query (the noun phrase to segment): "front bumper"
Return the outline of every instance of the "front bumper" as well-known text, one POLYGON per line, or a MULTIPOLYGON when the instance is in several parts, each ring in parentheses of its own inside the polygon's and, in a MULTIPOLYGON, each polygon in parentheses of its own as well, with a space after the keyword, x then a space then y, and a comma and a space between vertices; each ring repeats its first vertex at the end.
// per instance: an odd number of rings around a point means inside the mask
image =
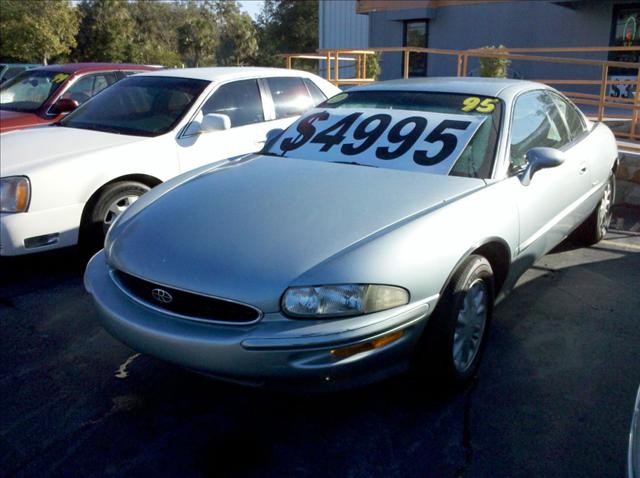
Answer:
POLYGON ((98 310, 101 323, 113 336, 136 350, 156 357, 221 379, 253 385, 270 385, 279 388, 304 385, 310 388, 339 388, 360 385, 382 379, 406 368, 412 351, 437 301, 437 296, 402 307, 355 318, 328 320, 294 320, 277 313, 266 313, 259 322, 248 325, 227 325, 197 322, 168 315, 132 300, 114 283, 109 272, 102 250, 89 261, 85 275, 85 286, 92 296, 98 310), (365 342, 402 329, 404 334, 397 340, 380 348, 364 351, 342 359, 331 354, 331 350, 365 342))
POLYGON ((21 213, 0 213, 0 256, 13 256, 49 250, 74 245, 78 242, 80 221, 84 204, 75 205, 40 211, 32 211, 21 213), (46 235, 53 236, 52 244, 30 248, 25 246, 25 240, 46 235))

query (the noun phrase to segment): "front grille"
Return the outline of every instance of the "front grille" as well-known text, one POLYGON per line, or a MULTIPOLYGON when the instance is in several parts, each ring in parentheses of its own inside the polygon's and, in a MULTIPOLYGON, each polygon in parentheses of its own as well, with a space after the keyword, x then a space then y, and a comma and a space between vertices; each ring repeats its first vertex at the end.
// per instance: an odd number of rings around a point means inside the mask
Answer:
POLYGON ((118 270, 113 270, 112 274, 117 284, 133 298, 156 308, 188 318, 192 318, 200 320, 240 324, 254 322, 260 318, 260 311, 249 306, 233 302, 184 291, 147 281, 118 270))

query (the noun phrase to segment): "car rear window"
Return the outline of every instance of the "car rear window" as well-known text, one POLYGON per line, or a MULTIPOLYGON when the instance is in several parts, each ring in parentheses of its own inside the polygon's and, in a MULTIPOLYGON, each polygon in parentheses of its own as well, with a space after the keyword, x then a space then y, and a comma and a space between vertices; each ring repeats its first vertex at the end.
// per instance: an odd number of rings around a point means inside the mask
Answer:
MULTIPOLYGON (((397 110, 404 111, 407 117, 411 117, 411 111, 433 114, 431 121, 440 121, 448 116, 460 120, 462 116, 479 118, 482 122, 479 128, 473 130, 473 135, 461 152, 455 149, 456 158, 447 173, 451 175, 479 178, 489 178, 492 172, 503 107, 500 99, 479 95, 416 91, 366 90, 340 93, 317 106, 317 111, 326 110, 347 109, 351 111, 360 111, 366 115, 367 111, 378 113, 385 110, 397 110)), ((366 138, 368 130, 356 132, 360 120, 354 122, 339 134, 346 135, 354 132, 356 137, 366 138)), ((379 167, 392 167, 392 163, 381 161, 379 167)), ((446 148, 443 143, 436 141, 432 147, 446 148)), ((318 142, 315 137, 310 143, 318 142)), ((426 126, 425 131, 429 131, 430 126, 426 126)), ((331 148, 334 153, 338 148, 331 148)), ((374 128, 375 122, 369 127, 374 128)), ((401 132, 398 139, 405 133, 401 132)), ((313 123, 319 128, 319 123, 313 123)), ((296 127, 295 123, 290 128, 296 127)))

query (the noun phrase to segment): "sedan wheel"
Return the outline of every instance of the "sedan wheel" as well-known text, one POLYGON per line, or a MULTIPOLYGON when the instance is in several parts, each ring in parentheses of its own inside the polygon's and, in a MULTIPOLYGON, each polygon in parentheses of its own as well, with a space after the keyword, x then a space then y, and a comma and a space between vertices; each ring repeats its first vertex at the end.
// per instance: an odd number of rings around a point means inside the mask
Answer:
POLYGON ((592 213, 579 227, 575 232, 574 237, 586 245, 592 245, 597 243, 604 238, 608 230, 612 217, 612 213, 611 209, 615 199, 615 193, 616 187, 615 176, 611 174, 603 190, 600 202, 596 208, 592 213))
POLYGON ((490 325, 494 299, 493 272, 490 264, 483 256, 471 255, 458 267, 444 291, 434 311, 428 320, 425 330, 416 350, 415 363, 421 377, 426 375, 439 386, 449 389, 459 389, 468 383, 473 377, 478 367, 490 325))
POLYGON ((481 344, 487 317, 487 300, 488 296, 486 283, 481 279, 476 279, 465 294, 462 303, 462 307, 459 312, 453 342, 453 361, 456 368, 460 373, 464 373, 473 362, 478 353, 481 344))
POLYGON ((139 195, 134 195, 130 194, 123 197, 116 198, 109 206, 107 211, 103 220, 103 229, 106 234, 113 223, 116 219, 123 212, 132 204, 139 198, 139 195))
POLYGON ((147 185, 133 181, 123 181, 110 184, 104 187, 103 190, 94 203, 91 209, 87 209, 81 229, 81 244, 86 251, 91 254, 103 247, 105 237, 108 231, 118 217, 142 195, 150 189, 147 185))
POLYGON ((613 181, 611 178, 607 183, 603 192, 603 195, 598 208, 598 220, 597 222, 600 236, 602 237, 606 234, 612 218, 611 208, 613 200, 613 181))

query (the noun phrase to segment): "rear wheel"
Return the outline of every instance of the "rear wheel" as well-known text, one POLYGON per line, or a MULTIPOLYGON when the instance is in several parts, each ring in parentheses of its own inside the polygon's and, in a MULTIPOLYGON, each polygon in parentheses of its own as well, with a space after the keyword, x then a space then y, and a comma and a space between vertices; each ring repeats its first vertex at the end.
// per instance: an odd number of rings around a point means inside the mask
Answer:
POLYGON ((82 244, 88 252, 93 252, 98 250, 103 247, 105 236, 109 229, 117 218, 132 204, 143 194, 150 189, 147 185, 133 181, 121 181, 106 186, 89 212, 81 231, 82 244))
POLYGON ((597 243, 604 238, 611 222, 612 214, 611 210, 615 197, 615 177, 612 172, 602 193, 601 199, 597 207, 581 226, 577 229, 576 234, 577 238, 582 242, 588 245, 592 245, 597 243))
POLYGON ((479 365, 492 317, 494 294, 493 272, 490 264, 484 257, 477 255, 470 255, 453 275, 428 323, 416 354, 416 364, 420 375, 429 378, 432 383, 451 389, 461 388, 472 379, 479 365))

